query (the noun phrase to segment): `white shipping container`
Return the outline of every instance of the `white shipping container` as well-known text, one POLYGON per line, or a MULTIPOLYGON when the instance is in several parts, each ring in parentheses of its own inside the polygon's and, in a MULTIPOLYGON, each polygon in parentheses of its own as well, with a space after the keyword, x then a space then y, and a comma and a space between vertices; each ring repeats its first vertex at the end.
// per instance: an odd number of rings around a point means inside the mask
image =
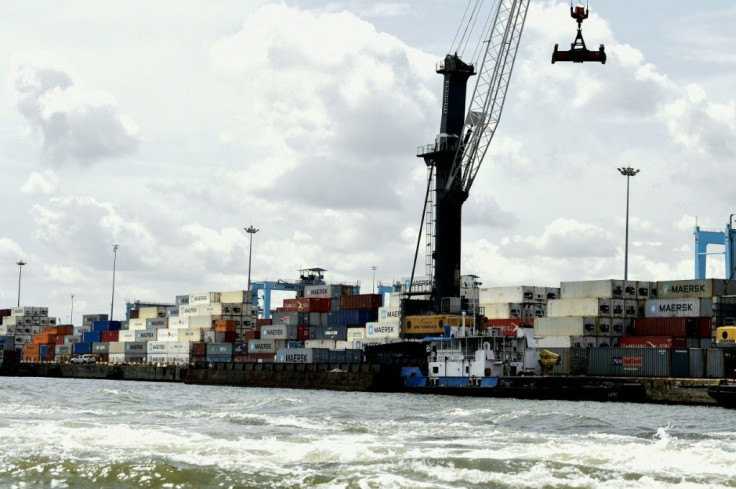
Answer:
POLYGON ((203 330, 198 328, 189 328, 187 329, 178 329, 178 340, 181 341, 198 342, 202 341, 203 337, 203 330))
POLYGON ((165 317, 165 311, 166 313, 165 307, 151 306, 147 307, 143 307, 138 309, 138 319, 153 319, 158 318, 165 317))
POLYGON ((146 319, 144 318, 142 319, 130 319, 128 323, 128 329, 131 330, 142 330, 146 329, 146 319))
POLYGON ((624 298, 624 280, 619 280, 607 279, 604 280, 561 282, 560 291, 561 299, 603 298, 624 298))
POLYGON ((11 316, 32 316, 33 314, 33 308, 31 307, 24 306, 20 307, 17 307, 11 308, 11 316))
POLYGON ((150 318, 146 319, 146 329, 159 329, 168 327, 168 318, 164 317, 162 318, 150 318))
POLYGON ((156 364, 161 363, 163 364, 168 363, 168 355, 164 353, 155 353, 151 354, 147 354, 146 357, 146 362, 156 364))
POLYGON ((522 318, 522 311, 521 304, 517 303, 485 303, 481 301, 480 306, 484 308, 486 317, 490 319, 503 319, 522 318))
POLYGON ((6 325, 14 325, 18 324, 17 321, 18 317, 16 316, 7 316, 3 318, 3 324, 6 325))
POLYGON ((125 353, 125 343, 122 343, 118 341, 119 342, 110 342, 108 348, 108 353, 113 354, 125 353))
POLYGON ((478 289, 478 299, 481 304, 505 304, 514 303, 531 302, 535 300, 535 286, 510 286, 506 287, 489 287, 478 289))
POLYGON ((587 298, 576 298, 574 299, 560 299, 547 301, 547 317, 594 316, 611 317, 611 299, 587 298))
POLYGON ((366 337, 366 331, 364 327, 358 327, 354 328, 347 328, 347 341, 353 341, 357 339, 362 339, 366 337))
POLYGON ((9 326, 4 324, 0 326, 0 336, 13 335, 15 334, 15 326, 13 325, 9 326))
POLYGON ((652 294, 655 286, 655 282, 647 281, 637 281, 637 295, 636 299, 648 299, 652 298, 652 294))
POLYGON ((712 299, 708 298, 678 298, 676 299, 653 299, 646 301, 645 313, 645 317, 707 317, 713 315, 712 299))
POLYGON ((379 345, 388 343, 392 340, 386 339, 378 339, 380 338, 373 339, 363 338, 361 339, 354 339, 353 343, 356 349, 363 349, 369 346, 379 345))
POLYGON ((534 337, 565 336, 582 336, 586 335, 585 326, 587 318, 583 317, 547 317, 545 318, 539 318, 535 319, 534 328, 534 337))
POLYGON ((180 317, 199 316, 199 309, 198 305, 185 304, 179 306, 179 312, 178 316, 180 317))
POLYGON ((135 342, 148 341, 155 341, 157 337, 157 332, 154 330, 135 330, 135 342))
POLYGON ((172 364, 189 364, 191 360, 191 355, 188 353, 178 353, 174 354, 170 353, 167 357, 167 363, 172 364))
POLYGON ((399 338, 401 329, 400 324, 397 320, 396 322, 367 322, 365 328, 365 337, 370 339, 381 338, 391 338, 395 339, 399 338))
POLYGON ((287 325, 270 325, 266 326, 261 326, 261 339, 288 339, 289 337, 287 327, 287 325))
POLYGON ((190 316, 186 316, 182 317, 181 316, 177 317, 170 317, 168 324, 169 329, 185 329, 189 328, 190 324, 190 316))
POLYGON ((336 344, 336 340, 304 340, 304 348, 322 348, 335 349, 336 344))
POLYGON ((313 363, 313 353, 312 349, 302 348, 286 348, 277 350, 276 360, 280 363, 313 363))
POLYGON ((168 341, 172 342, 179 341, 179 335, 180 329, 173 329, 163 328, 157 330, 157 341, 168 341))
POLYGON ((168 351, 167 342, 159 341, 149 341, 147 344, 147 350, 146 350, 148 354, 163 354, 165 355, 168 351))
POLYGON ((332 298, 341 296, 342 287, 340 285, 336 285, 309 285, 305 286, 304 291, 304 298, 332 298))
POLYGON ((547 337, 539 337, 535 339, 536 343, 536 347, 539 349, 552 348, 569 348, 573 347, 573 342, 571 336, 549 336, 547 337))
POLYGON ((118 341, 135 341, 135 331, 134 331, 127 329, 121 329, 119 333, 118 334, 118 341))
POLYGON ((249 302, 250 294, 243 290, 238 290, 234 291, 229 291, 221 292, 220 297, 221 302, 226 303, 244 303, 249 302))
POLYGON ((210 328, 214 327, 214 321, 217 320, 222 319, 222 316, 189 316, 189 328, 198 328, 203 329, 210 328))
POLYGON ((399 308, 401 303, 401 294, 398 292, 391 292, 389 295, 389 302, 388 307, 395 308, 399 308))
POLYGON ((168 341, 167 344, 167 352, 169 355, 176 354, 189 354, 191 350, 192 343, 187 341, 168 341))
POLYGON ((401 314, 400 313, 400 307, 378 307, 378 320, 381 322, 391 322, 400 321, 401 314))
POLYGON ((68 355, 72 354, 72 345, 56 345, 55 350, 55 354, 58 355, 68 355))
POLYGON ((355 344, 351 341, 340 340, 336 340, 335 343, 335 350, 340 350, 353 349, 355 344))
POLYGON ((195 306, 196 305, 220 302, 220 292, 203 292, 201 293, 191 293, 189 296, 189 305, 195 306))

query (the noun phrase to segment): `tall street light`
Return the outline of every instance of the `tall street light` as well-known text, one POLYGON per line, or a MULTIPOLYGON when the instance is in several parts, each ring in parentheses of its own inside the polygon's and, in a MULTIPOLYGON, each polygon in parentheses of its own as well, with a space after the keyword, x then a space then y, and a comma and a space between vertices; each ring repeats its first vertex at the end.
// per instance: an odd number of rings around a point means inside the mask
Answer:
POLYGON ((626 205, 626 226, 625 249, 625 267, 624 280, 628 280, 628 252, 629 230, 629 184, 630 178, 636 175, 640 171, 639 169, 635 169, 629 166, 630 167, 626 167, 618 168, 618 171, 624 176, 626 176, 627 182, 626 205))
POLYGON ((375 274, 377 267, 378 266, 373 265, 371 268, 373 272, 373 292, 371 293, 375 294, 375 274))
POLYGON ((18 300, 17 307, 20 307, 20 303, 21 283, 22 267, 27 264, 27 263, 21 260, 15 263, 19 266, 19 270, 18 291, 18 300))
POLYGON ((70 320, 70 324, 73 325, 73 315, 74 297, 75 296, 74 294, 70 294, 71 299, 71 303, 70 320))
POLYGON ((115 288, 116 261, 117 251, 119 249, 119 245, 115 244, 113 246, 114 259, 113 266, 112 290, 111 308, 110 313, 109 320, 112 321, 113 319, 114 300, 115 288))
POLYGON ((253 235, 260 230, 251 225, 247 228, 243 228, 250 236, 249 252, 248 275, 247 290, 250 291, 251 287, 251 274, 252 252, 252 247, 253 235))

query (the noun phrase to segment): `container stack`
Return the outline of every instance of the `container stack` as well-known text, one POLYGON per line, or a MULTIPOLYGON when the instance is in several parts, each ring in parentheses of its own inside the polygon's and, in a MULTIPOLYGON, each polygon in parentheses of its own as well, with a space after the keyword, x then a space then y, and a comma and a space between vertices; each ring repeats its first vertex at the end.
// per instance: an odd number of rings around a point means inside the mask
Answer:
POLYGON ((561 293, 559 288, 535 286, 510 286, 508 287, 490 287, 478 289, 477 294, 481 310, 488 319, 487 327, 498 328, 503 336, 517 336, 519 327, 534 325, 536 319, 545 317, 547 313, 547 307, 548 301, 557 299, 561 293))
POLYGON ((121 321, 111 321, 104 320, 93 322, 91 331, 82 332, 81 341, 72 343, 72 355, 89 354, 95 354, 101 362, 106 362, 109 360, 110 348, 110 344, 118 342, 121 325, 121 321))
POLYGON ((360 350, 369 338, 376 343, 387 341, 392 338, 398 338, 400 328, 397 320, 388 316, 385 322, 379 322, 379 310, 382 305, 382 297, 378 294, 352 294, 353 287, 344 285, 314 285, 305 287, 303 297, 285 300, 283 306, 274 312, 270 325, 260 325, 259 336, 248 343, 248 355, 276 354, 275 361, 291 363, 316 363, 324 361, 335 363, 359 362, 362 355, 360 350))
POLYGON ((605 280, 566 282, 561 283, 559 299, 549 300, 547 307, 547 317, 536 319, 534 334, 538 348, 589 348, 614 346, 620 337, 631 331, 634 319, 643 315, 645 303, 652 295, 652 282, 605 280))
POLYGON ((56 324, 56 318, 48 318, 48 307, 33 307, 26 306, 22 307, 11 308, 9 315, 4 316, 0 329, 0 336, 13 336, 13 340, 16 348, 21 348, 22 346, 33 342, 33 336, 41 333, 43 327, 56 324))
POLYGON ((87 332, 92 331, 93 323, 96 321, 106 321, 109 319, 108 314, 101 313, 97 314, 91 314, 83 315, 82 319, 82 323, 81 327, 77 328, 76 332, 80 334, 87 332))
POLYGON ((62 325, 58 326, 43 326, 40 333, 33 335, 32 342, 24 344, 22 361, 27 362, 55 362, 57 353, 56 350, 59 336, 63 339, 66 335, 72 334, 74 329, 72 325, 62 325))
POLYGON ((736 286, 722 279, 702 279, 696 280, 662 281, 656 283, 652 298, 646 301, 643 316, 635 319, 632 334, 620 339, 619 346, 626 347, 681 348, 711 348, 715 329, 718 325, 714 319, 716 309, 722 296, 736 294, 736 286))

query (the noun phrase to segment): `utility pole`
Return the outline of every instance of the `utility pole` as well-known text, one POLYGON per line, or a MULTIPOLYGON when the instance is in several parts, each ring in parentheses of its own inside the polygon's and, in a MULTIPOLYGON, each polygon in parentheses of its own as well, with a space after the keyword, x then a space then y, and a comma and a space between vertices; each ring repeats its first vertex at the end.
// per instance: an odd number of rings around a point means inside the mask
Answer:
POLYGON ((629 231, 629 188, 630 178, 636 175, 640 171, 639 169, 635 169, 629 166, 630 167, 626 167, 618 168, 618 171, 627 178, 626 206, 626 223, 625 246, 625 266, 624 281, 628 280, 628 253, 629 231))
POLYGON ((73 315, 74 297, 75 296, 74 294, 70 294, 71 299, 71 303, 70 320, 70 324, 73 325, 73 315))
POLYGON ((248 271, 248 275, 247 290, 250 291, 251 285, 251 274, 252 252, 252 247, 253 235, 260 230, 251 225, 247 228, 243 229, 250 235, 249 254, 248 271))
POLYGON ((373 292, 371 293, 375 294, 375 275, 377 267, 378 266, 373 265, 371 268, 373 272, 373 289, 372 287, 373 292))
POLYGON ((109 320, 112 321, 113 319, 114 300, 115 288, 116 261, 117 251, 119 249, 119 245, 115 244, 114 243, 113 247, 114 258, 113 267, 112 292, 111 307, 109 320))
POLYGON ((21 260, 15 263, 19 266, 18 292, 18 298, 17 307, 20 307, 21 281, 22 269, 22 267, 27 264, 27 263, 21 260))

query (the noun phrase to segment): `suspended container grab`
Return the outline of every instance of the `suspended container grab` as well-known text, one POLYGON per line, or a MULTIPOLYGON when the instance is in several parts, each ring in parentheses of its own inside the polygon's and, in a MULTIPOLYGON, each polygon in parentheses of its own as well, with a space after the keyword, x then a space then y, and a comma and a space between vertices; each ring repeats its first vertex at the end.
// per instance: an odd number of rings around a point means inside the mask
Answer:
POLYGON ((575 19, 578 25, 577 34, 573 43, 572 42, 570 51, 562 51, 558 50, 558 44, 555 44, 551 62, 553 64, 558 61, 570 61, 575 63, 592 62, 598 62, 605 64, 607 58, 605 52, 604 44, 600 45, 598 51, 588 50, 583 38, 581 28, 583 20, 587 19, 589 15, 589 8, 580 6, 574 8, 571 3, 570 9, 571 17, 575 19))

